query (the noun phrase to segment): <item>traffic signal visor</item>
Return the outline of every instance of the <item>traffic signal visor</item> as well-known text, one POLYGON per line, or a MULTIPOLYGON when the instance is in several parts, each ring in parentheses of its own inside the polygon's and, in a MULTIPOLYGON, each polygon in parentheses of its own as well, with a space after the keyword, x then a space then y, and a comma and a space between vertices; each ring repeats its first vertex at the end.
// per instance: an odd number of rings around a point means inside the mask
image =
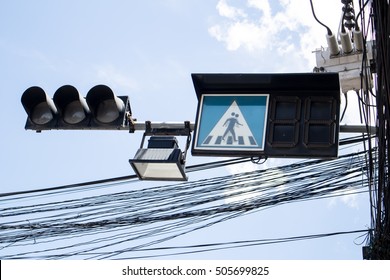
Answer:
POLYGON ((90 113, 90 111, 86 102, 85 98, 80 95, 76 88, 70 85, 64 85, 57 90, 54 95, 53 100, 59 111, 62 116, 62 120, 67 124, 72 125, 78 124, 85 120, 90 113))
POLYGON ((125 105, 123 101, 114 94, 112 90, 108 87, 104 85, 97 85, 91 89, 88 93, 86 98, 87 102, 91 109, 92 113, 98 122, 105 124, 111 123, 115 121, 124 113, 125 109, 125 105))
POLYGON ((40 126, 47 125, 53 121, 58 113, 58 111, 53 101, 45 92, 41 87, 34 86, 27 89, 23 94, 21 100, 23 106, 28 116, 28 120, 33 124, 31 125, 36 125, 40 126))

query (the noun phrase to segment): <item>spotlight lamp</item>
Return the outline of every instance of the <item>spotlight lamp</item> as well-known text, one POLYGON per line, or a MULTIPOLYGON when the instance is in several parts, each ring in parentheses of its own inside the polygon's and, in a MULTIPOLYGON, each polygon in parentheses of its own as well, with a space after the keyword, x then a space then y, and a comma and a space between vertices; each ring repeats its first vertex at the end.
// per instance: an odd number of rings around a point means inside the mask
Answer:
POLYGON ((184 129, 151 129, 150 122, 146 122, 146 129, 142 139, 141 145, 133 159, 128 160, 140 180, 180 181, 187 181, 188 179, 185 172, 185 163, 187 151, 189 147, 191 139, 191 135, 190 122, 185 122, 184 129), (177 140, 175 136, 187 136, 187 140, 185 150, 183 151, 179 148, 177 140), (152 136, 149 138, 147 148, 143 148, 144 141, 147 136, 152 136))
POLYGON ((21 100, 23 106, 28 116, 25 128, 39 132, 43 130, 59 129, 78 130, 88 129, 91 130, 108 130, 129 129, 135 120, 132 117, 129 99, 127 96, 116 96, 112 90, 107 85, 98 85, 89 90, 86 98, 79 94, 78 90, 74 86, 68 85, 64 85, 56 90, 52 100, 41 87, 35 86, 28 88, 23 94, 21 100))

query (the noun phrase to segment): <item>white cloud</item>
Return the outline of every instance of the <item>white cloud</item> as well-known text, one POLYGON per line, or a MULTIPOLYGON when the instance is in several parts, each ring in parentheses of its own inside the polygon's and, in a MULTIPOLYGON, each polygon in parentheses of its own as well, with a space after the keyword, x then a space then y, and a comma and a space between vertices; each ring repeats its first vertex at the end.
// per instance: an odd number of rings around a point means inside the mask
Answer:
MULTIPOLYGON (((209 34, 224 45, 227 50, 232 52, 240 50, 256 62, 259 62, 252 71, 277 72, 305 71, 310 72, 316 64, 314 50, 326 46, 326 29, 315 21, 311 9, 310 2, 306 0, 249 0, 240 2, 232 0, 219 0, 217 8, 221 18, 209 28, 209 34)), ((316 16, 336 34, 342 10, 342 5, 339 0, 330 0, 326 1, 313 1, 316 16)), ((355 123, 356 119, 357 101, 350 98, 347 112, 344 121, 355 123)), ((354 197, 349 195, 343 202, 352 207, 356 207, 354 197)), ((251 171, 254 167, 249 164, 242 167, 246 171, 251 171)), ((233 168, 228 170, 232 173, 240 172, 240 169, 233 168)))
POLYGON ((358 197, 357 194, 348 194, 350 195, 346 195, 341 198, 342 202, 351 208, 358 209, 359 209, 358 197))
POLYGON ((328 207, 331 208, 335 207, 340 202, 350 208, 358 210, 359 208, 358 194, 353 194, 353 191, 345 191, 342 196, 338 197, 331 198, 328 203, 328 207))
POLYGON ((262 32, 259 27, 255 23, 251 22, 244 21, 242 22, 235 22, 231 24, 227 30, 223 30, 222 26, 214 26, 209 30, 211 35, 213 35, 216 39, 220 41, 224 41, 228 50, 233 51, 238 49, 243 46, 250 51, 253 51, 257 49, 265 48, 268 46, 267 39, 267 34, 262 32))
POLYGON ((257 170, 257 165, 252 163, 253 162, 248 162, 244 163, 236 164, 233 165, 229 165, 226 167, 228 171, 232 174, 236 174, 246 172, 251 172, 257 170))
POLYGON ((138 85, 136 81, 132 79, 127 75, 123 73, 111 65, 102 65, 97 67, 96 66, 97 78, 104 83, 118 87, 121 87, 127 90, 133 90, 138 88, 138 85))
MULTIPOLYGON (((227 0, 220 0, 217 5, 217 9, 219 13, 223 18, 220 22, 214 25, 209 28, 209 34, 217 40, 225 44, 227 50, 232 51, 243 49, 252 54, 258 55, 264 53, 273 52, 280 56, 286 57, 294 55, 297 60, 306 60, 306 64, 310 66, 310 71, 315 64, 315 57, 312 51, 326 44, 325 36, 326 32, 325 28, 318 24, 315 20, 312 14, 309 1, 299 0, 279 0, 280 9, 276 10, 275 5, 271 6, 269 0, 247 0, 246 6, 238 7, 229 4, 227 0)), ((316 1, 315 6, 316 16, 328 24, 335 33, 335 25, 337 29, 341 11, 341 4, 335 0, 329 1, 316 1)))
POLYGON ((220 15, 224 17, 226 17, 230 19, 236 19, 242 17, 246 18, 246 14, 240 9, 230 6, 226 3, 226 0, 220 0, 217 5, 217 9, 220 15))

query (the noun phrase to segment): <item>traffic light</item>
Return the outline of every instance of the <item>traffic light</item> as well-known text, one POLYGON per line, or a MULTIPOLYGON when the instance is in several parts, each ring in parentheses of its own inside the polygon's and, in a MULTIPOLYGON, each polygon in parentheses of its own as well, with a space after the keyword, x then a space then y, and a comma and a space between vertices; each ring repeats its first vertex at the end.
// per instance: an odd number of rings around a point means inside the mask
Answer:
POLYGON ((22 95, 21 101, 28 116, 25 128, 37 131, 56 129, 79 129, 102 130, 115 130, 129 127, 128 117, 132 115, 128 96, 116 96, 108 86, 104 85, 98 85, 89 90, 86 97, 81 96, 76 88, 70 85, 65 85, 56 90, 52 99, 48 96, 42 88, 35 86, 28 88, 22 95))

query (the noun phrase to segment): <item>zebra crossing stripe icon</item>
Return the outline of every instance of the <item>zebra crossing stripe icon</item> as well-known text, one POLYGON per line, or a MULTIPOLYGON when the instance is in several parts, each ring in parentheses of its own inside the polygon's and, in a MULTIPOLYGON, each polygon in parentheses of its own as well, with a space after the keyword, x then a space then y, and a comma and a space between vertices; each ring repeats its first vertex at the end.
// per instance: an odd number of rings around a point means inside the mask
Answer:
POLYGON ((235 99, 229 107, 204 140, 201 145, 204 146, 233 147, 231 146, 242 147, 257 147, 258 144, 246 121, 244 116, 241 111, 235 99))

